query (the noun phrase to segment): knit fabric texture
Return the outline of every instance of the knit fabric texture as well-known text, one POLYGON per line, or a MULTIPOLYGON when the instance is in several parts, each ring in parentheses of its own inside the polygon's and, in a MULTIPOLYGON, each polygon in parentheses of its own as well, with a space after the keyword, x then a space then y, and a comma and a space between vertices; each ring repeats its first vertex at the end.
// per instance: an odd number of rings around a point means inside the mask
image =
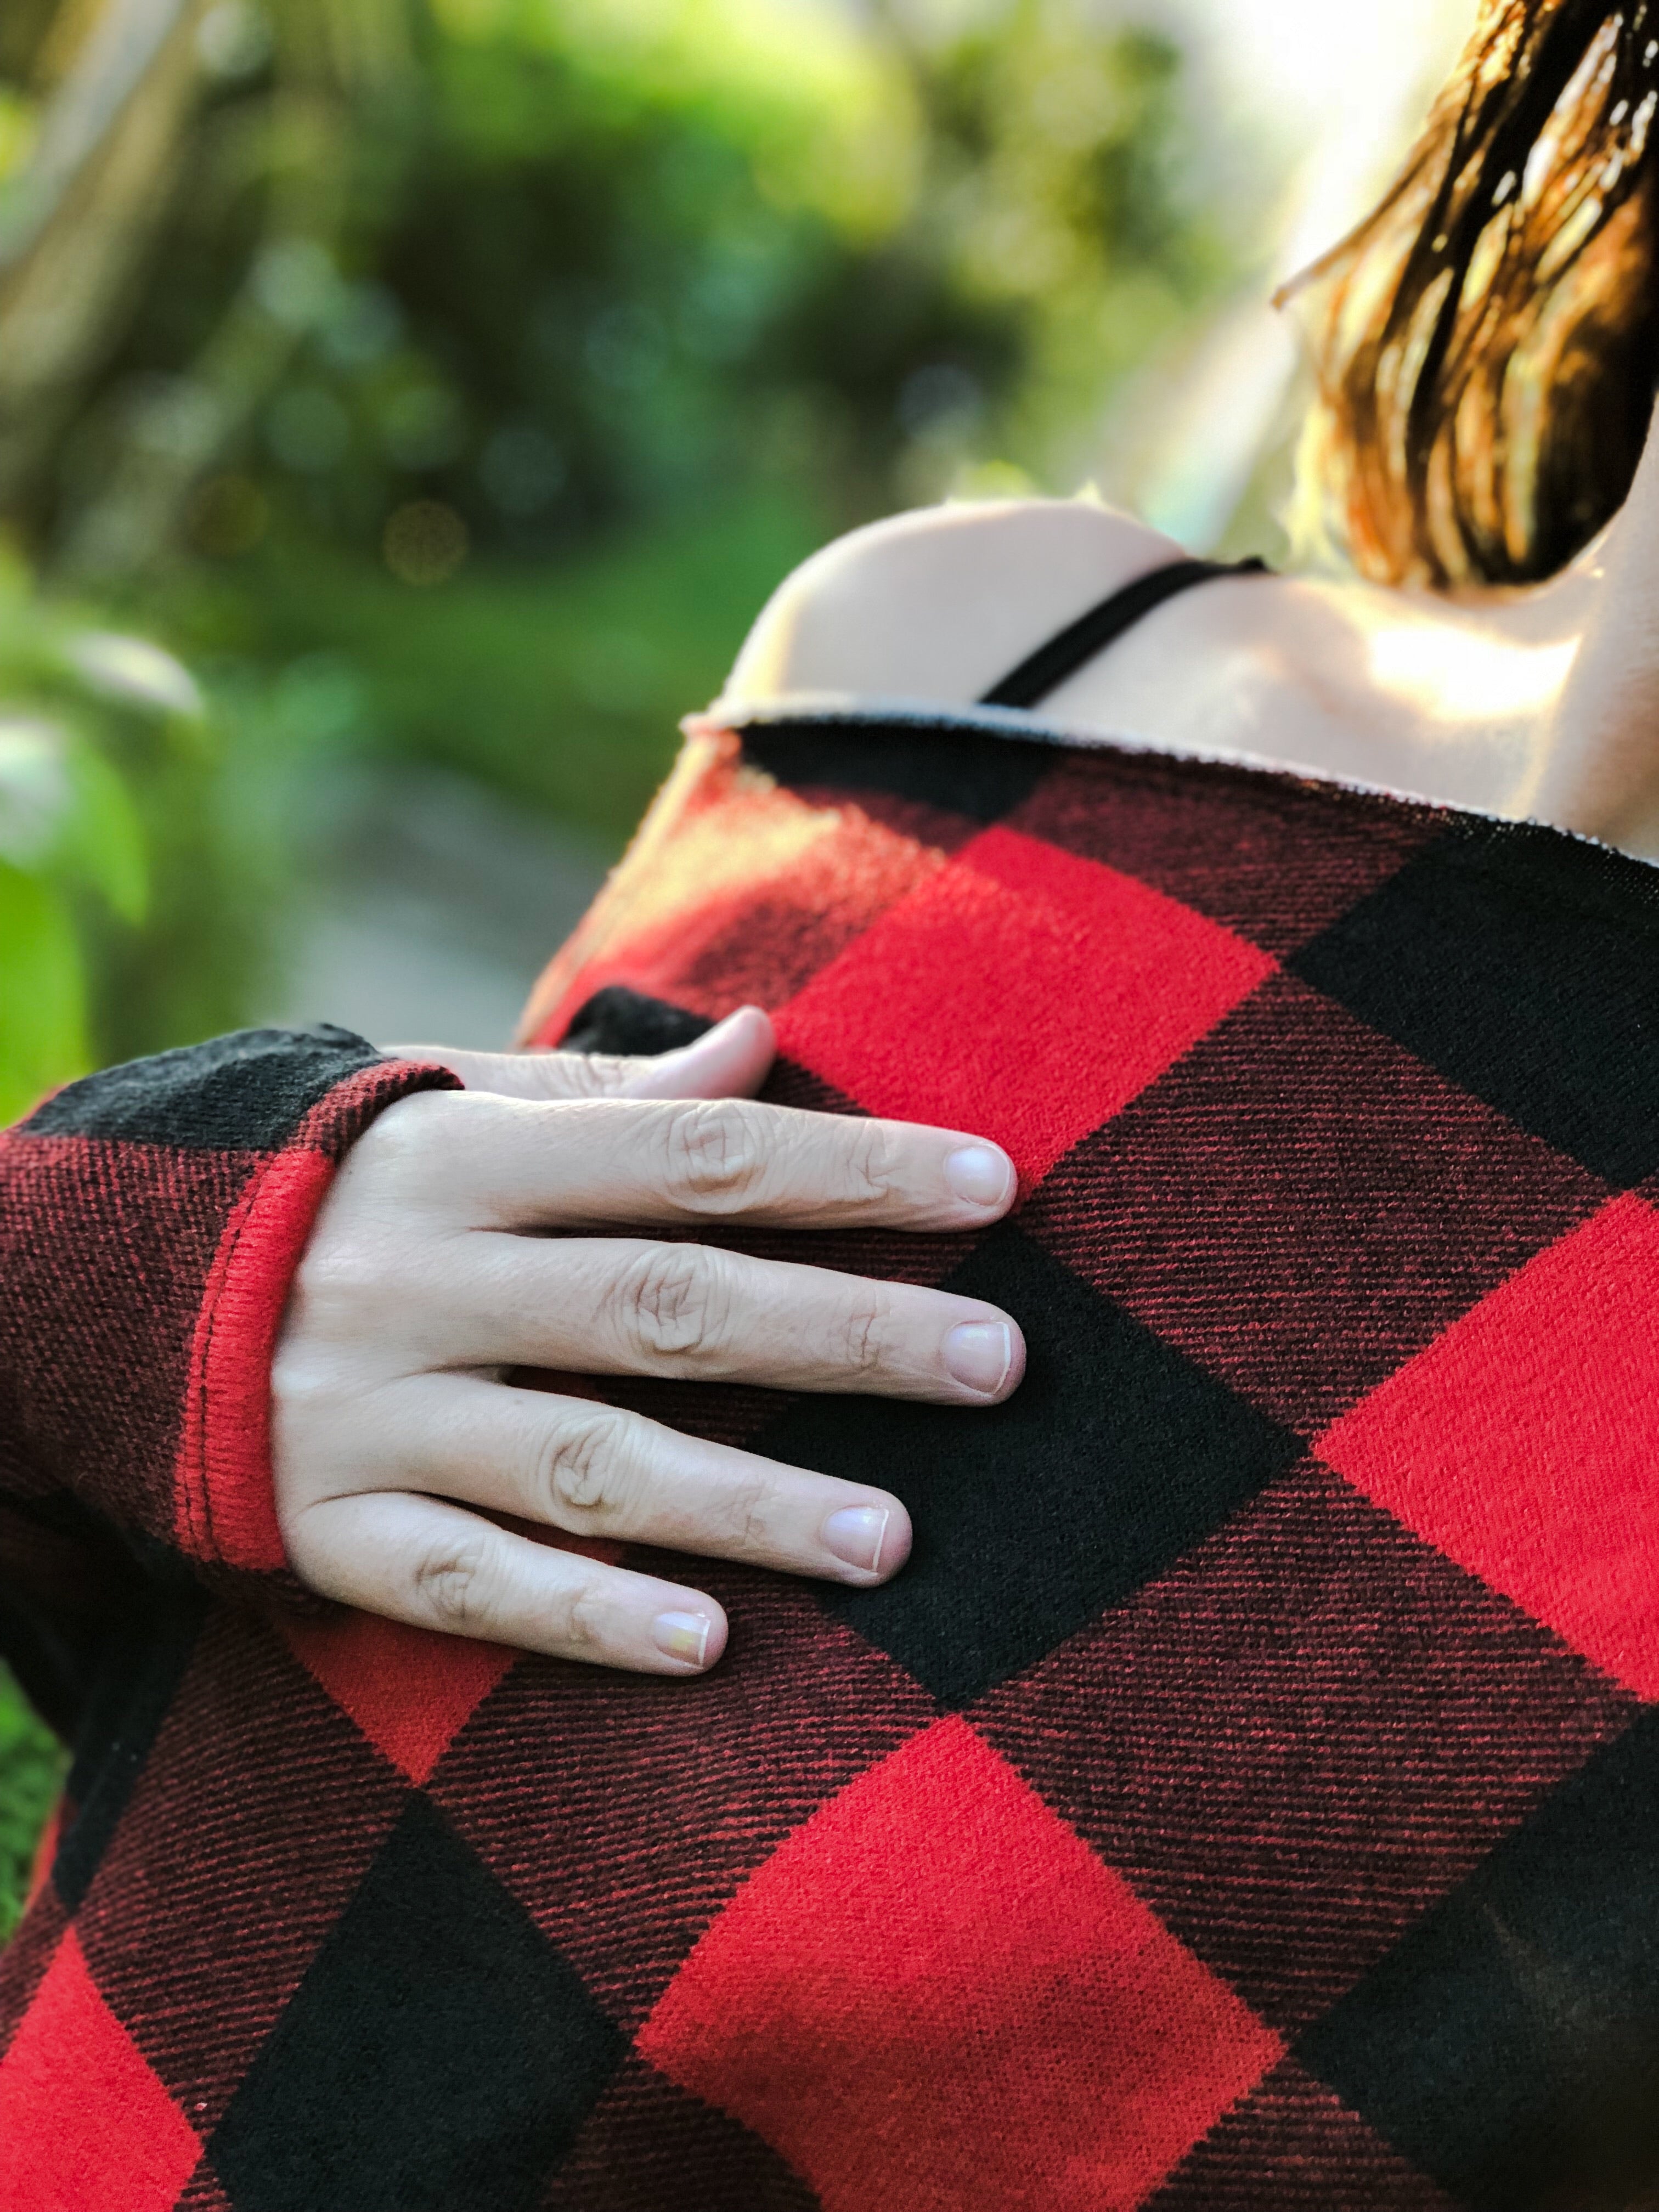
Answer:
MULTIPOLYGON (((768 1096, 824 1111, 910 1117, 994 1137, 1019 1165, 1019 1206, 984 1234, 750 1236, 744 1249, 945 1286, 1006 1306, 1028 1335, 1027 1380, 991 1413, 725 1387, 606 1382, 605 1395, 698 1433, 896 1490, 915 1516, 914 1558, 884 1589, 856 1592, 632 1548, 615 1556, 712 1589, 732 1615, 728 1656, 698 1683, 627 1677, 269 1601, 254 1574, 228 1591, 143 1565, 145 1596, 82 1662, 76 1763, 55 1858, 0 1974, 0 2208, 37 2212, 1633 2212, 1659 2191, 1659 1491, 1654 1474, 1659 1237, 1659 872, 1579 841, 1263 771, 1044 739, 1026 717, 829 714, 699 728, 629 858, 538 991, 526 1036, 609 1051, 677 1043, 745 1000, 773 1010, 783 1049, 768 1096)), ((15 1243, 46 1255, 7 1301, 5 1482, 24 1536, 7 1577, 47 1618, 88 1514, 179 1559, 272 1565, 253 1456, 222 1436, 257 1351, 198 1357, 204 1294, 249 1174, 276 1175, 299 1139, 201 1152, 227 1136, 207 1079, 103 1136, 37 1118, 6 1187, 15 1243), (82 1146, 31 1212, 28 1147, 82 1146)))

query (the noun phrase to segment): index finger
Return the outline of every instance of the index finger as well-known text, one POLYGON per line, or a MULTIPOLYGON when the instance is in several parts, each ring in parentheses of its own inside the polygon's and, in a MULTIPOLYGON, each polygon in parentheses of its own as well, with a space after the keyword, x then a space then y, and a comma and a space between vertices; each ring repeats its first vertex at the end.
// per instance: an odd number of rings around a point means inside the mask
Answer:
POLYGON ((575 1050, 497 1052, 460 1050, 441 1045, 389 1045, 384 1048, 390 1057, 435 1062, 459 1076, 466 1089, 535 1101, 621 1097, 668 1098, 752 1095, 762 1085, 775 1056, 776 1039, 769 1018, 762 1008, 746 1005, 710 1027, 691 1042, 655 1054, 627 1056, 575 1050))
POLYGON ((742 1099, 708 1101, 597 1100, 545 1106, 497 1098, 448 1095, 433 1101, 434 1113, 471 1108, 475 1124, 465 1144, 453 1144, 449 1199, 468 1206, 474 1220, 505 1228, 667 1224, 738 1219, 756 1226, 860 1227, 881 1224, 957 1231, 987 1225, 1007 1211, 1018 1190, 1015 1167, 1000 1146, 969 1133, 893 1121, 817 1113, 742 1099))

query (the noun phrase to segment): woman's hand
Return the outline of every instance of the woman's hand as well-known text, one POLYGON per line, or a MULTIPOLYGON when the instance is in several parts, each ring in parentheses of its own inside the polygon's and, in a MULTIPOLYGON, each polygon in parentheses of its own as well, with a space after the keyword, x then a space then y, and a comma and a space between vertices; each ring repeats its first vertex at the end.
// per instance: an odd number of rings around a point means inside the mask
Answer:
POLYGON ((501 1378, 513 1367, 727 1380, 806 1391, 857 1391, 973 1407, 999 1402, 1021 1379, 1024 1343, 1006 1314, 968 1298, 639 1235, 641 1225, 891 1226, 939 1231, 977 1229, 1002 1215, 1017 1182, 1006 1155, 974 1137, 897 1123, 811 1114, 751 1102, 774 1054, 770 1022, 751 1008, 659 1060, 419 1052, 454 1068, 470 1089, 412 1096, 390 1107, 356 1143, 325 1200, 301 1267, 274 1367, 276 1504, 292 1565, 314 1590, 374 1613, 556 1655, 669 1674, 695 1674, 719 1659, 727 1633, 722 1609, 705 1595, 514 1534, 484 1516, 501 1513, 584 1538, 629 1540, 868 1586, 890 1577, 908 1555, 910 1524, 896 1496, 690 1437, 590 1399, 510 1387, 501 1378))

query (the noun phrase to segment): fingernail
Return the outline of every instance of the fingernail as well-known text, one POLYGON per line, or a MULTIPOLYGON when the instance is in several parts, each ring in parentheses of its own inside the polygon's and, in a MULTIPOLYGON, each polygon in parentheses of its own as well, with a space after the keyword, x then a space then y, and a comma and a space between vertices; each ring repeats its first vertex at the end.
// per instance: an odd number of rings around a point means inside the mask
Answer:
POLYGON ((848 1565, 872 1572, 879 1571, 891 1510, 868 1507, 843 1509, 828 1517, 820 1534, 826 1548, 848 1565))
POLYGON ((1008 1194, 1012 1176, 1011 1164, 1004 1154, 988 1146, 976 1146, 958 1149, 948 1156, 945 1163, 945 1175, 954 1194, 963 1200, 981 1205, 999 1204, 1008 1194))
POLYGON ((946 1336, 943 1346, 945 1364, 954 1380, 988 1395, 999 1390, 1006 1379, 1012 1364, 1013 1348, 1011 1329, 1005 1322, 978 1322, 957 1325, 946 1336))
POLYGON ((650 1630, 654 1644, 665 1655, 702 1667, 712 1625, 708 1616, 670 1610, 655 1617, 650 1630))
POLYGON ((676 1048, 681 1054, 691 1054, 705 1049, 714 1042, 719 1040, 738 1017, 735 1012, 723 1018, 686 1044, 676 1048))

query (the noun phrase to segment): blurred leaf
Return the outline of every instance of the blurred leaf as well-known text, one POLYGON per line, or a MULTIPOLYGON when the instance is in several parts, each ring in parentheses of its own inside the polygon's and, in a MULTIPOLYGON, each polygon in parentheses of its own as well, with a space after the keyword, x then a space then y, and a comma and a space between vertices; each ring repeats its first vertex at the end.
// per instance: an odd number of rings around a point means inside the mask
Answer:
POLYGON ((0 1126, 16 1119, 50 1090, 87 1072, 88 1055, 86 1030, 84 970, 72 919, 62 896, 37 878, 0 861, 0 1126))
POLYGON ((38 110, 36 103, 13 88, 0 84, 0 185, 22 167, 33 150, 38 131, 38 110))
POLYGON ((0 712, 0 859, 22 869, 37 869, 61 846, 74 804, 74 787, 69 764, 70 744, 66 732, 56 723, 36 714, 0 712))
POLYGON ((131 797, 118 773, 88 744, 72 748, 68 764, 75 797, 63 831, 61 854, 67 872, 82 878, 106 901, 121 920, 134 927, 143 921, 147 908, 149 877, 143 830, 131 797))
POLYGON ((77 738, 60 725, 35 715, 0 712, 0 858, 21 872, 91 889, 128 923, 142 921, 147 897, 147 869, 143 827, 121 775, 84 738, 77 738))
POLYGON ((178 659, 149 640, 112 632, 86 631, 70 637, 65 648, 66 661, 90 692, 110 702, 151 713, 198 719, 204 714, 204 700, 194 678, 178 659))

